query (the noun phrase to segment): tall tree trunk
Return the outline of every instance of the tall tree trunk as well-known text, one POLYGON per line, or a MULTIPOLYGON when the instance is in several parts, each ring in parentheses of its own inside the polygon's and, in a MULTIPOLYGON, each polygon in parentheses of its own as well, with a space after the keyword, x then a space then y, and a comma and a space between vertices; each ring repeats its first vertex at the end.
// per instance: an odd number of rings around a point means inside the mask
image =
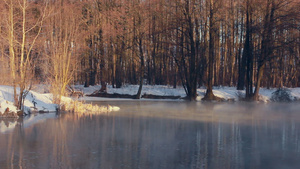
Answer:
POLYGON ((139 46, 140 62, 141 60, 140 67, 140 75, 139 88, 137 93, 135 99, 139 99, 141 98, 141 94, 143 85, 144 73, 145 66, 144 65, 144 57, 142 43, 142 39, 139 39, 139 46))
POLYGON ((12 0, 10 1, 9 12, 9 22, 10 26, 9 33, 9 46, 10 64, 10 69, 12 80, 13 90, 14 96, 13 94, 14 100, 14 105, 17 106, 18 106, 18 99, 16 87, 17 87, 16 76, 16 60, 14 48, 14 29, 14 9, 13 2, 12 0))
MULTIPOLYGON (((242 52, 242 40, 244 35, 243 34, 243 29, 242 27, 241 31, 239 39, 240 37, 240 42, 239 49, 237 57, 238 56, 237 62, 238 60, 238 75, 237 90, 244 90, 245 82, 245 76, 246 59, 243 55, 242 52)), ((242 24, 243 22, 243 18, 244 18, 242 15, 242 24)))
MULTIPOLYGON (((116 55, 115 51, 113 51, 112 58, 112 87, 115 88, 116 80, 116 55)), ((115 50, 113 46, 112 48, 114 50, 115 50)))
POLYGON ((259 98, 259 91, 261 83, 261 82, 264 72, 265 67, 267 62, 269 58, 273 52, 272 37, 273 36, 272 34, 274 18, 275 7, 274 0, 268 0, 267 5, 265 18, 264 25, 264 29, 262 37, 261 48, 261 54, 259 59, 258 60, 258 68, 257 79, 255 87, 254 95, 253 96, 253 100, 258 100, 259 98))
POLYGON ((249 0, 247 2, 246 21, 246 38, 244 46, 243 60, 244 58, 248 58, 246 60, 246 99, 251 100, 253 96, 253 83, 252 79, 253 75, 253 56, 252 37, 252 14, 251 10, 252 10, 250 5, 249 0))
POLYGON ((188 16, 189 28, 188 32, 189 34, 190 52, 189 75, 187 76, 191 76, 186 80, 189 80, 189 86, 188 91, 189 91, 188 95, 188 99, 192 101, 195 101, 197 96, 197 79, 196 62, 196 51, 195 44, 196 44, 194 40, 194 30, 193 32, 194 27, 191 16, 190 15, 188 16))
POLYGON ((261 82, 263 76, 265 65, 266 64, 264 64, 260 66, 258 70, 257 77, 257 81, 255 86, 255 90, 253 96, 253 100, 259 100, 259 93, 261 82))
POLYGON ((203 99, 204 100, 215 100, 216 98, 214 94, 213 93, 212 89, 213 83, 212 78, 213 80, 213 74, 214 56, 214 47, 215 33, 214 26, 215 22, 214 17, 214 1, 212 0, 210 0, 210 5, 209 28, 209 59, 207 84, 207 88, 206 93, 203 99))

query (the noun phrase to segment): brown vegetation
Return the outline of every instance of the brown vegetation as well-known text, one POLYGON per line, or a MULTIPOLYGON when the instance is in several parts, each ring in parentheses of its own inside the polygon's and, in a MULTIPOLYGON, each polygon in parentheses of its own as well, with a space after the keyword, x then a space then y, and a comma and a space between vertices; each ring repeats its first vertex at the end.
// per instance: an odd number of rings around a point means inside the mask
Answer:
POLYGON ((60 103, 60 97, 67 94, 66 86, 73 83, 91 85, 109 83, 118 88, 125 84, 140 84, 136 97, 140 99, 143 84, 158 85, 171 85, 175 88, 179 85, 183 86, 189 100, 196 100, 196 88, 205 85, 207 89, 206 100, 213 100, 217 99, 212 92, 212 86, 236 86, 241 90, 246 89, 246 97, 251 100, 257 100, 260 87, 300 87, 300 51, 299 47, 300 33, 299 26, 300 20, 299 12, 300 4, 298 0, 176 0, 172 1, 166 0, 84 0, 80 1, 70 0, 58 0, 54 1, 42 0, 2 0, 0 4, 0 55, 1 83, 21 88, 20 94, 15 89, 15 104, 21 107, 22 100, 33 81, 51 83, 56 103, 60 103))

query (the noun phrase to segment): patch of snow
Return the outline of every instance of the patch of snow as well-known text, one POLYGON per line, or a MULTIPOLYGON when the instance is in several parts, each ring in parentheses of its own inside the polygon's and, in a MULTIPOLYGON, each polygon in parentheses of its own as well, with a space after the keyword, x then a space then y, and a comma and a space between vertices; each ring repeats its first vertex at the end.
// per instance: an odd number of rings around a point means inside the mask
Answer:
POLYGON ((292 96, 298 100, 300 100, 300 88, 289 88, 289 89, 291 92, 291 96, 292 96))
POLYGON ((17 112, 17 110, 13 103, 13 88, 9 86, 0 86, 0 113, 3 114, 8 107, 9 109, 9 110, 13 112, 17 112))
POLYGON ((95 91, 100 90, 101 86, 101 85, 90 86, 88 87, 84 87, 84 85, 76 85, 74 86, 73 86, 76 90, 81 91, 85 94, 87 95, 91 94, 95 91))
POLYGON ((116 106, 113 106, 109 107, 109 110, 114 111, 119 111, 120 109, 121 108, 116 106))
MULTIPOLYGON (((29 114, 29 112, 37 111, 52 112, 56 111, 58 107, 58 105, 57 104, 53 104, 53 95, 49 93, 46 93, 42 94, 35 91, 29 91, 24 101, 24 110, 26 114, 29 114)), ((13 87, 9 86, 1 86, 0 84, 0 111, 2 115, 8 107, 10 111, 15 113, 19 110, 14 106, 13 101, 13 87)), ((90 105, 86 105, 73 100, 72 98, 63 96, 61 100, 62 105, 68 105, 68 107, 70 111, 72 106, 73 108, 81 104, 80 106, 82 107, 86 106, 86 110, 95 112, 96 111, 102 110, 106 109, 106 113, 108 111, 114 111, 117 109, 108 110, 107 107, 103 108, 104 109, 94 106, 93 109, 89 109, 92 107, 90 105), (77 105, 74 104, 79 104, 77 105)), ((42 85, 37 85, 36 89, 42 91, 44 86, 42 85)), ((93 88, 90 88, 85 91, 88 92, 96 89, 97 87, 93 88)))
MULTIPOLYGON (((171 87, 167 86, 159 85, 151 86, 153 85, 143 85, 142 91, 142 95, 146 93, 146 94, 159 95, 163 96, 172 95, 180 96, 184 97, 185 95, 184 89, 180 87, 179 87, 175 89, 171 87)), ((140 85, 125 85, 120 88, 113 88, 112 85, 107 85, 107 89, 108 93, 112 93, 127 94, 134 95, 137 93, 139 86, 140 85)), ((84 94, 87 95, 91 94, 97 90, 100 90, 101 86, 102 85, 97 85, 88 87, 86 88, 82 85, 75 85, 74 88, 78 90, 83 91, 84 94)))
POLYGON ((34 91, 38 93, 50 93, 50 89, 51 85, 49 84, 35 84, 34 86, 33 84, 31 91, 34 91))
MULTIPOLYGON (((169 86, 157 85, 154 86, 150 85, 143 85, 142 94, 148 94, 164 96, 170 95, 177 96, 185 97, 186 95, 184 90, 182 87, 178 87, 175 89, 169 86)), ((236 87, 213 87, 213 93, 217 96, 226 100, 233 100, 238 101, 240 95, 245 95, 245 91, 240 91, 236 90, 236 87)), ((112 85, 107 85, 107 92, 113 94, 111 93, 126 94, 134 95, 138 92, 139 85, 125 85, 120 88, 113 88, 112 85)), ((265 102, 270 102, 273 92, 277 90, 276 88, 270 89, 260 88, 260 101, 265 102)), ((91 86, 85 89, 82 84, 73 86, 78 90, 83 91, 85 95, 90 94, 101 88, 101 85, 91 86)), ((83 98, 80 98, 80 100, 91 101, 115 100, 120 100, 124 101, 129 100, 133 100, 131 99, 106 98, 92 97, 88 97, 84 96, 83 98)), ((291 95, 300 101, 300 88, 290 88, 291 95)), ((196 90, 198 94, 197 99, 199 102, 203 98, 206 92, 206 88, 200 88, 196 90)), ((144 99, 146 100, 150 100, 152 99, 144 99)))

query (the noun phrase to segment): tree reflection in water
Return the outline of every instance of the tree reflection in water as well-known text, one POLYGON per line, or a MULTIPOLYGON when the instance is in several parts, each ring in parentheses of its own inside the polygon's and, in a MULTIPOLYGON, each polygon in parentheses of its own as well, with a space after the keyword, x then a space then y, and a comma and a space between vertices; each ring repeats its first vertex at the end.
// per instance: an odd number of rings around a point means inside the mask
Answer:
POLYGON ((124 168, 235 168, 239 169, 248 168, 297 168, 300 164, 300 146, 299 135, 300 119, 296 108, 290 105, 288 110, 279 105, 227 104, 171 103, 135 103, 120 105, 122 111, 105 115, 91 115, 85 116, 77 114, 63 114, 60 118, 52 119, 24 128, 20 120, 17 126, 11 133, 0 134, 0 168, 124 168))

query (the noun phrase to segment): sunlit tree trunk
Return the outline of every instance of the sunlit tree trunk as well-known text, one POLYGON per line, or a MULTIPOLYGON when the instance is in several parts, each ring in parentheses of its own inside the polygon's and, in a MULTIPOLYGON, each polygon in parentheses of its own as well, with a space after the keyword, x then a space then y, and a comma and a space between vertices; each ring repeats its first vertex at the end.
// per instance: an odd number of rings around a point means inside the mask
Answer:
POLYGON ((215 54, 214 49, 215 45, 214 43, 216 35, 215 21, 214 15, 215 13, 214 4, 214 0, 210 0, 209 9, 209 49, 208 68, 208 73, 207 84, 207 88, 205 96, 203 99, 204 100, 215 100, 216 97, 214 95, 212 90, 213 82, 213 69, 215 54))
POLYGON ((14 46, 15 48, 14 41, 14 21, 14 5, 12 0, 10 0, 9 5, 10 3, 9 10, 9 27, 10 25, 8 38, 9 40, 9 50, 10 66, 12 81, 13 88, 14 92, 14 102, 15 106, 18 106, 18 97, 16 89, 17 85, 16 78, 16 60, 15 51, 14 46))
POLYGON ((73 78, 74 73, 76 70, 77 61, 77 57, 75 49, 79 47, 80 43, 76 43, 76 38, 80 39, 79 38, 79 25, 76 24, 81 21, 80 16, 74 17, 77 15, 79 8, 77 8, 76 4, 68 6, 62 0, 61 3, 54 2, 53 6, 58 14, 54 15, 50 23, 51 24, 48 36, 50 40, 50 45, 48 49, 50 62, 51 76, 48 78, 51 83, 51 91, 53 94, 53 102, 57 104, 61 104, 61 98, 66 95, 66 88, 71 82, 73 78))
POLYGON ((23 102, 28 92, 24 90, 30 90, 30 77, 32 73, 33 69, 31 66, 32 62, 31 52, 41 32, 43 23, 45 18, 45 14, 47 7, 47 2, 44 3, 45 7, 38 9, 39 14, 35 13, 33 14, 37 15, 37 19, 29 15, 28 10, 29 6, 35 3, 31 3, 26 0, 18 1, 16 4, 16 1, 9 0, 4 2, 8 5, 8 23, 9 23, 7 28, 8 32, 9 48, 10 68, 14 93, 14 103, 19 110, 23 110, 23 102), (19 92, 17 91, 17 87, 19 87, 19 92), (20 27, 15 26, 19 25, 20 27), (35 32, 32 31, 35 30, 35 32))

